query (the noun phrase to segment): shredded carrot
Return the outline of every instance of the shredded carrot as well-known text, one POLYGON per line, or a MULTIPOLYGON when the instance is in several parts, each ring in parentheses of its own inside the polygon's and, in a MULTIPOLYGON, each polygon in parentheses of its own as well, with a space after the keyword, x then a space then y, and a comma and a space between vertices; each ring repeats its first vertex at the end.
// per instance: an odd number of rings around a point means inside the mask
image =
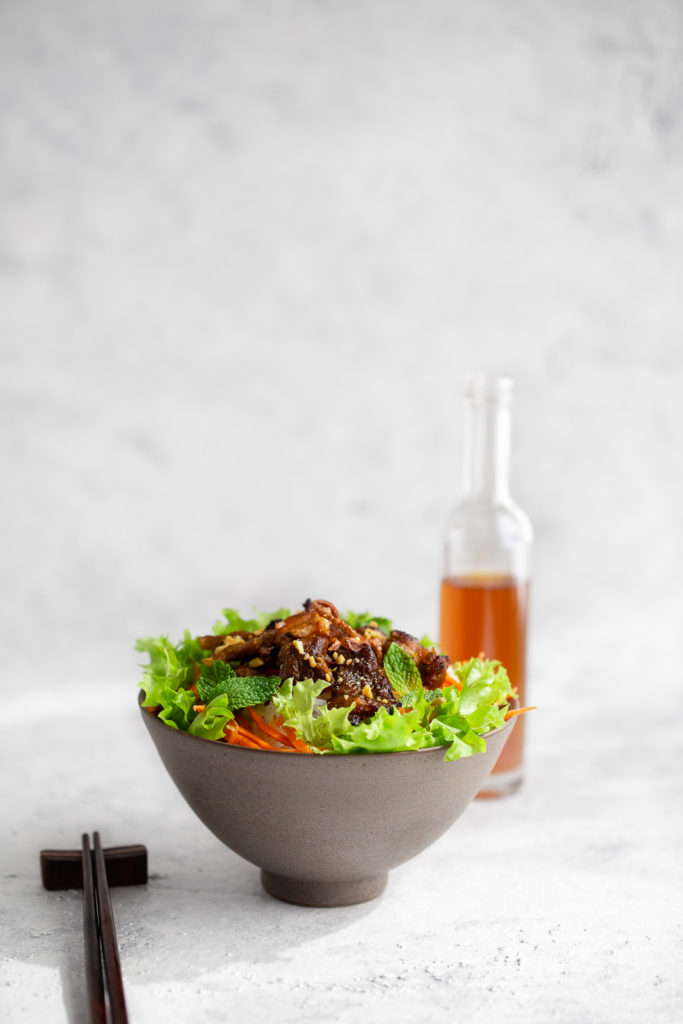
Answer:
POLYGON ((294 730, 289 727, 285 726, 282 716, 278 716, 274 721, 275 726, 280 730, 286 742, 292 746, 294 750, 302 752, 312 752, 312 749, 305 742, 298 739, 294 730))
POLYGON ((284 725, 279 726, 286 737, 288 741, 295 750, 301 752, 311 752, 311 748, 304 742, 298 739, 293 729, 284 725))
POLYGON ((513 717, 524 713, 531 710, 535 710, 538 708, 535 706, 529 706, 516 709, 510 710, 504 715, 504 720, 507 720, 513 717))
POLYGON ((250 729, 246 725, 235 719, 230 723, 237 737, 245 740, 251 745, 253 745, 260 749, 270 750, 274 749, 271 743, 264 739, 258 736, 250 729))
POLYGON ((260 749, 259 745, 256 740, 256 737, 252 737, 246 734, 246 729, 244 732, 233 720, 225 726, 224 734, 228 743, 234 745, 250 747, 254 749, 260 749))
POLYGON ((272 738, 281 743, 287 742, 287 737, 278 729, 270 725, 252 708, 248 707, 246 710, 261 731, 272 738))
POLYGON ((205 704, 195 704, 197 705, 193 705, 193 711, 198 712, 204 711, 206 706, 205 704))
POLYGON ((290 741, 295 752, 308 753, 312 753, 312 748, 304 742, 293 736, 290 741))
POLYGON ((262 749, 257 742, 253 742, 244 735, 238 734, 234 741, 235 745, 236 745, 252 749, 262 749))
POLYGON ((256 735, 251 728, 236 719, 230 721, 226 726, 224 732, 226 740, 230 744, 287 753, 298 752, 311 752, 311 748, 306 744, 298 739, 292 730, 284 726, 281 718, 276 720, 274 725, 267 724, 259 714, 249 707, 245 709, 250 715, 256 725, 265 736, 277 742, 278 746, 271 742, 256 735))
POLYGON ((254 744, 261 749, 271 749, 271 744, 266 741, 261 739, 248 729, 238 723, 237 727, 238 735, 243 738, 254 744))

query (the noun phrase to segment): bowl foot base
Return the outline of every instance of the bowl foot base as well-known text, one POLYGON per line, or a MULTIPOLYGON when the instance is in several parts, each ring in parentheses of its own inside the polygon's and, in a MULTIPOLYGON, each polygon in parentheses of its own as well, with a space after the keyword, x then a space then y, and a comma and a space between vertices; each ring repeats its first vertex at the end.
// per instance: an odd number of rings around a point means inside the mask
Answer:
POLYGON ((295 879, 281 876, 262 870, 261 878, 264 889, 272 896, 286 902, 304 906, 325 907, 345 906, 364 902, 378 897, 385 889, 388 877, 387 873, 369 878, 349 881, 324 882, 326 881, 295 879))

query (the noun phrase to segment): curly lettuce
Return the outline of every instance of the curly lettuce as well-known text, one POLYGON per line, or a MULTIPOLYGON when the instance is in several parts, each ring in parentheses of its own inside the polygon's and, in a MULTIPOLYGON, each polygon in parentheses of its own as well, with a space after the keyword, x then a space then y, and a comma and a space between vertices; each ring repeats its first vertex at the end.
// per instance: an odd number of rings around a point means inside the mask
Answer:
POLYGON ((273 697, 274 707, 283 720, 284 725, 295 730, 296 736, 313 748, 315 752, 323 753, 331 748, 334 739, 352 728, 351 724, 348 720, 352 707, 330 708, 317 698, 328 685, 325 680, 315 681, 311 679, 300 681, 294 684, 292 678, 283 682, 279 691, 273 697))
POLYGON ((281 608, 271 613, 263 613, 255 612, 254 618, 248 619, 243 618, 237 610, 228 608, 222 609, 223 619, 215 622, 213 628, 214 635, 223 635, 238 631, 254 632, 260 629, 265 629, 270 622, 285 619, 292 613, 289 609, 281 608))
POLYGON ((273 704, 286 725, 294 729, 297 735, 317 752, 358 753, 404 751, 446 745, 446 761, 468 756, 485 750, 485 734, 503 725, 511 689, 506 670, 497 662, 475 658, 455 668, 453 684, 434 691, 413 689, 411 676, 404 680, 402 708, 390 711, 383 706, 370 718, 353 726, 349 721, 350 708, 329 709, 317 700, 327 684, 323 681, 306 680, 293 684, 291 680, 285 681, 273 698, 273 704))
MULTIPOLYGON (((305 679, 297 682, 275 676, 239 676, 227 662, 212 660, 187 630, 179 644, 173 645, 166 636, 138 640, 136 648, 150 656, 140 686, 143 691, 142 705, 153 710, 167 726, 207 739, 222 740, 229 723, 241 709, 259 708, 259 714, 276 714, 281 724, 317 754, 380 753, 446 747, 445 760, 452 760, 485 751, 487 734, 503 726, 510 699, 515 695, 505 670, 499 662, 473 658, 450 669, 451 682, 437 690, 424 690, 418 668, 409 653, 395 643, 389 645, 382 664, 400 706, 394 708, 380 707, 375 714, 355 725, 349 719, 354 706, 329 708, 321 696, 329 684, 324 680, 305 679)), ((218 635, 244 629, 251 632, 265 628, 271 621, 288 617, 287 608, 245 619, 232 609, 223 609, 224 618, 213 627, 218 635)), ((390 621, 368 614, 347 613, 346 620, 357 628, 372 625, 391 632, 390 621)))

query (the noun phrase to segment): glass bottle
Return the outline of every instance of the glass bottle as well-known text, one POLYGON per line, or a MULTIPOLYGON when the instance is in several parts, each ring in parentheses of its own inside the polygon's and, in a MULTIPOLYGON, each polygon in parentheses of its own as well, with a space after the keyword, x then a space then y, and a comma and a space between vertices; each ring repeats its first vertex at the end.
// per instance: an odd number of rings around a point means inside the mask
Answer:
MULTIPOLYGON (((482 654, 503 664, 519 694, 520 705, 525 705, 527 618, 532 546, 532 527, 526 514, 513 502, 509 490, 510 435, 513 382, 508 378, 479 375, 469 378, 465 392, 466 401, 463 493, 447 532, 445 548, 445 568, 441 585, 440 644, 455 662, 482 654)), ((523 777, 524 717, 520 715, 481 796, 500 796, 518 789, 523 777)))

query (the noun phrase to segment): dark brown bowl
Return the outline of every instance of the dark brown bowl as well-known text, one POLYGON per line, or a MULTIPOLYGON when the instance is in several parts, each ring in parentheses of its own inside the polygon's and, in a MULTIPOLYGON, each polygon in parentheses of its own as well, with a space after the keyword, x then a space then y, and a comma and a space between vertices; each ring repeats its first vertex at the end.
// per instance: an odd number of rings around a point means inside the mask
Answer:
POLYGON ((172 728, 141 707, 142 717, 168 772, 190 807, 213 833, 231 849, 260 868, 265 891, 284 901, 311 906, 337 906, 358 903, 378 896, 386 886, 388 870, 404 862, 430 845, 456 821, 485 782, 514 724, 514 718, 486 738, 487 752, 445 763, 443 747, 396 753, 321 755, 254 750, 200 738, 172 728))

